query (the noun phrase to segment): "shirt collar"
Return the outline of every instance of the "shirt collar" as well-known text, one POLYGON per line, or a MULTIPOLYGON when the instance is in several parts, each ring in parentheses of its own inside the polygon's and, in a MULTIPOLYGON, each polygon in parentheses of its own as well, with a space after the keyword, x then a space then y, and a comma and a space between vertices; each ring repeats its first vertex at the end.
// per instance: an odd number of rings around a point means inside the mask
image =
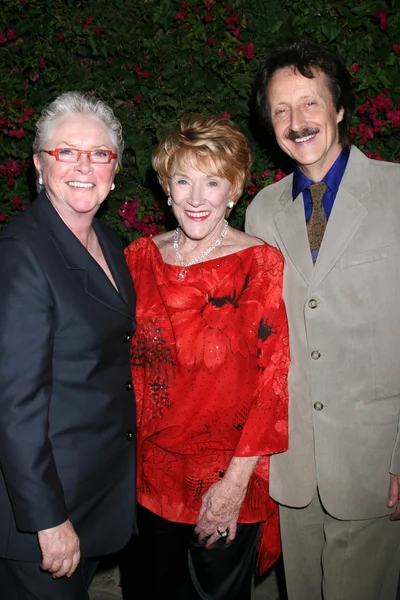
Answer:
MULTIPOLYGON (((350 150, 349 148, 344 148, 341 152, 336 160, 323 179, 330 191, 336 196, 340 184, 348 161, 350 150)), ((296 165, 293 178, 292 194, 293 200, 314 182, 305 176, 298 166, 296 165)))

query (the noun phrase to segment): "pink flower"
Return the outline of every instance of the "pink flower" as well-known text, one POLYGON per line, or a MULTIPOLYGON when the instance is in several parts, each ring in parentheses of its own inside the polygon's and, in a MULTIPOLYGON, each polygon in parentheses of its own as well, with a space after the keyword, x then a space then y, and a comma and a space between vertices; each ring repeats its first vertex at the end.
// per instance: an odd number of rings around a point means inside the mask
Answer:
POLYGON ((207 39, 207 43, 211 46, 214 47, 216 43, 216 40, 214 39, 207 39))
POLYGON ((22 201, 20 197, 14 197, 12 200, 12 208, 13 210, 17 210, 21 208, 22 202, 22 201))
POLYGON ((175 16, 175 20, 177 20, 184 21, 188 13, 188 9, 186 8, 182 8, 175 16))
POLYGON ((350 67, 350 71, 353 73, 356 73, 357 72, 359 68, 359 64, 357 63, 353 63, 350 67))
POLYGON ((390 11, 386 9, 378 9, 374 14, 374 16, 378 19, 379 23, 379 26, 383 31, 387 30, 388 26, 388 16, 390 11))
POLYGON ((211 13, 209 13, 205 16, 204 21, 206 23, 211 22, 213 19, 213 17, 211 13))
POLYGON ((223 111, 220 116, 223 118, 229 119, 231 118, 231 114, 229 112, 225 111, 223 111))
POLYGON ((274 183, 277 182, 286 177, 286 175, 281 169, 277 168, 273 180, 274 183))
POLYGON ((365 155, 372 159, 381 161, 384 159, 379 155, 380 154, 376 151, 372 153, 368 152, 364 153, 367 154, 365 155))
POLYGON ((255 49, 254 42, 250 42, 243 45, 239 48, 245 58, 250 59, 253 57, 255 49))
POLYGON ((254 183, 250 183, 247 190, 247 194, 251 196, 255 195, 257 191, 257 187, 254 183))
POLYGON ((357 107, 357 112, 359 112, 361 114, 365 114, 368 110, 370 105, 368 99, 365 103, 357 107))
POLYGON ((5 44, 7 42, 7 38, 6 37, 2 31, 0 31, 0 44, 5 44))
POLYGON ((229 4, 225 6, 226 11, 229 12, 233 12, 234 10, 234 6, 229 4))
POLYGON ((8 29, 7 33, 7 37, 8 41, 10 41, 16 38, 17 36, 14 30, 12 29, 8 29))
POLYGON ((88 16, 90 17, 86 17, 85 20, 86 25, 89 25, 94 21, 94 17, 92 16, 88 16))
POLYGON ((105 28, 99 27, 95 27, 93 30, 95 34, 99 37, 100 37, 104 34, 105 30, 105 28))
POLYGON ((268 178, 270 177, 270 171, 268 170, 266 170, 260 173, 260 175, 261 177, 268 178))
POLYGON ((39 57, 37 62, 38 66, 38 67, 42 67, 45 66, 46 62, 44 58, 43 57, 39 57))
POLYGON ((133 97, 134 102, 138 103, 139 105, 143 98, 144 97, 140 94, 135 94, 133 97))
POLYGON ((37 74, 33 74, 35 75, 31 76, 31 80, 32 82, 36 82, 39 78, 40 77, 39 74, 35 73, 37 74))
POLYGON ((6 215, 2 212, 0 212, 0 222, 5 222, 7 220, 6 215))
POLYGON ((399 55, 400 53, 400 45, 398 44, 394 44, 392 48, 393 51, 395 55, 399 55))
POLYGON ((215 0, 204 0, 204 4, 208 12, 209 11, 210 11, 213 6, 214 6, 215 2, 215 0))

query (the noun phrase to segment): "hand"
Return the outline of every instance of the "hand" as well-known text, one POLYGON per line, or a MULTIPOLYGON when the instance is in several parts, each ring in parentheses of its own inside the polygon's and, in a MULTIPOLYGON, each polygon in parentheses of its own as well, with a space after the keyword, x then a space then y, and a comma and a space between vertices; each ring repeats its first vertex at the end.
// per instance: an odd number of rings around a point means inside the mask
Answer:
POLYGON ((394 521, 400 519, 400 476, 396 475, 390 474, 390 483, 389 488, 388 501, 387 506, 396 508, 390 516, 390 520, 394 521))
POLYGON ((207 492, 203 495, 202 502, 196 525, 195 532, 201 540, 208 537, 206 547, 210 547, 215 542, 221 538, 217 531, 218 530, 222 532, 228 530, 228 535, 225 539, 227 543, 233 541, 236 535, 237 527, 237 521, 242 503, 245 497, 247 487, 239 486, 223 479, 212 485, 207 492))
POLYGON ((79 540, 70 521, 68 520, 63 523, 55 527, 43 530, 38 532, 38 539, 42 554, 42 561, 41 568, 52 573, 53 578, 57 578, 65 576, 69 578, 73 574, 77 567, 80 559, 79 540))

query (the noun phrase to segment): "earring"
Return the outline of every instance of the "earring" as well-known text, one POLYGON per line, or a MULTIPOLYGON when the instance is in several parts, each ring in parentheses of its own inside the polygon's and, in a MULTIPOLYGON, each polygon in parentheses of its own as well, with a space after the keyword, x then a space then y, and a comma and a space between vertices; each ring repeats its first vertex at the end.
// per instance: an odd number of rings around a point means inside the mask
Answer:
POLYGON ((43 185, 43 179, 41 175, 39 175, 38 181, 39 185, 43 185))
POLYGON ((172 201, 171 196, 168 196, 167 202, 168 206, 172 206, 172 201))
POLYGON ((227 208, 232 209, 234 207, 234 203, 235 202, 231 201, 229 203, 228 201, 227 208))
POLYGON ((111 190, 112 192, 115 188, 115 183, 113 182, 111 186, 111 190))

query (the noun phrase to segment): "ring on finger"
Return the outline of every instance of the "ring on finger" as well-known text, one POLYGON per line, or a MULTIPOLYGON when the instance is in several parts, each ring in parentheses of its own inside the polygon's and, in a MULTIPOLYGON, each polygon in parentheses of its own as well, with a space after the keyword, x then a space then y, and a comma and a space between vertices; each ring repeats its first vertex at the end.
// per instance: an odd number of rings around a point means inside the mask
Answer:
POLYGON ((222 538, 224 538, 228 536, 228 529, 225 529, 227 530, 221 532, 218 528, 217 531, 218 535, 222 538))

